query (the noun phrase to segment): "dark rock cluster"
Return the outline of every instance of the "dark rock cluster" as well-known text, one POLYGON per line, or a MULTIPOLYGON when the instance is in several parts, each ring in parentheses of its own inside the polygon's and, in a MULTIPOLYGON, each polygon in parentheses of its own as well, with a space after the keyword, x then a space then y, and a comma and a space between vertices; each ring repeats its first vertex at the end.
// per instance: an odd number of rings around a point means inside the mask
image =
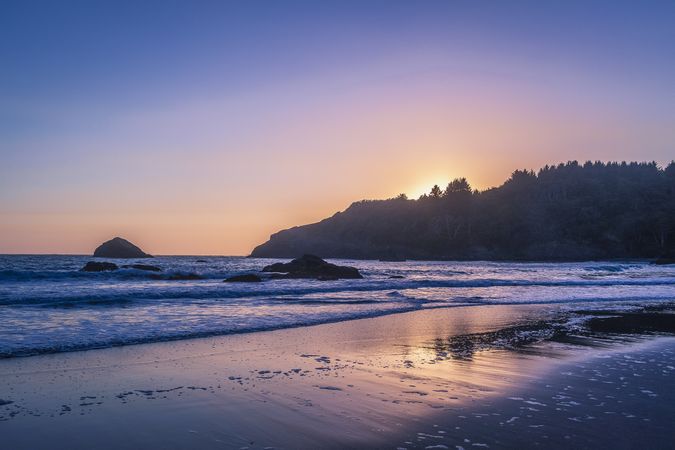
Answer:
POLYGON ((119 269, 119 266, 113 263, 107 262, 95 262, 91 261, 86 263, 86 265, 79 271, 86 272, 95 272, 114 271, 119 269))
MULTIPOLYGON (((86 263, 86 265, 79 271, 88 272, 94 272, 115 271, 121 269, 119 265, 109 262, 105 262, 91 261, 86 263)), ((145 271, 157 272, 161 272, 162 270, 160 267, 148 265, 140 264, 132 264, 130 265, 122 265, 121 268, 130 269, 145 271)))
POLYGON ((323 280, 352 279, 358 279, 363 278, 356 268, 348 266, 340 266, 327 262, 316 256, 307 254, 288 263, 277 263, 263 267, 263 272, 269 272, 273 273, 272 278, 307 278, 323 280))

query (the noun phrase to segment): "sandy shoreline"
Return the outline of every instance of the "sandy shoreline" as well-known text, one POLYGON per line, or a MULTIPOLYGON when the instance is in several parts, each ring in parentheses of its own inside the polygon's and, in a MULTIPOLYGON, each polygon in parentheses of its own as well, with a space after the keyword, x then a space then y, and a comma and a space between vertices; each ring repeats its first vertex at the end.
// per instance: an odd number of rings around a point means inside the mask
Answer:
POLYGON ((550 312, 543 306, 493 306, 482 308, 456 308, 422 311, 294 329, 0 360, 0 399, 8 404, 0 405, 0 433, 11 448, 327 448, 350 447, 395 448, 493 447, 522 445, 600 447, 610 440, 592 441, 597 425, 607 422, 627 430, 629 438, 617 443, 630 443, 630 428, 636 423, 634 439, 640 438, 639 430, 652 430, 650 448, 657 448, 675 436, 660 423, 673 417, 675 339, 662 338, 601 348, 552 343, 525 351, 454 347, 453 336, 490 332, 547 318, 550 312), (585 405, 580 396, 600 397, 594 380, 606 375, 603 385, 626 389, 611 398, 585 405), (606 411, 596 411, 601 401, 608 405, 606 411), (645 417, 648 411, 659 411, 658 417, 645 417))

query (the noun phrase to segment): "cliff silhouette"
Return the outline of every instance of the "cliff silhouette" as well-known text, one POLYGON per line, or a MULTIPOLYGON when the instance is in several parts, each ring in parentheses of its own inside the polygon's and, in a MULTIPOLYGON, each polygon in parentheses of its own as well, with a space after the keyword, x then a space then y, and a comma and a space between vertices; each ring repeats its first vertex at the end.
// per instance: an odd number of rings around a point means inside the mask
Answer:
POLYGON ((663 169, 654 162, 571 162, 544 167, 536 173, 530 170, 516 170, 501 186, 481 191, 473 190, 465 178, 454 179, 443 189, 437 185, 417 200, 408 199, 404 194, 388 200, 365 200, 353 203, 349 208, 317 223, 290 228, 276 233, 252 251, 251 257, 291 258, 308 253, 334 258, 379 259, 502 260, 576 260, 638 258, 672 258, 675 254, 675 161, 663 169))

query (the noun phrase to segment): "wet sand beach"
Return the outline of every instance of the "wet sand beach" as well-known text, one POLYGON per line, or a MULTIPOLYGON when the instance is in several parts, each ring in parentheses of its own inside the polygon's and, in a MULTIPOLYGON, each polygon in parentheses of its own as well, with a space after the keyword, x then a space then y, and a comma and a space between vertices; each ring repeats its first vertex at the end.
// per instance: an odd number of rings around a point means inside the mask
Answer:
POLYGON ((410 448, 557 448, 594 449, 670 449, 675 439, 673 424, 675 397, 675 338, 659 338, 636 345, 587 353, 555 366, 540 376, 518 386, 511 386, 503 396, 488 396, 437 415, 399 446, 410 448))
POLYGON ((292 329, 0 360, 0 435, 12 449, 59 448, 477 448, 529 447, 560 448, 668 448, 675 435, 669 427, 675 414, 675 339, 661 336, 557 336, 549 332, 556 314, 550 305, 463 307, 428 310, 292 329), (609 435, 606 429, 621 430, 621 435, 609 435))

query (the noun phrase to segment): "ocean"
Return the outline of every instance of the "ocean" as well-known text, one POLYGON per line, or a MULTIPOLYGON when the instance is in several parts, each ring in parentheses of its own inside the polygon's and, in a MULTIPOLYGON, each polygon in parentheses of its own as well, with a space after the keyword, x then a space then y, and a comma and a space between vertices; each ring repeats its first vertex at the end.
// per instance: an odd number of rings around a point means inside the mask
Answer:
POLYGON ((162 267, 162 272, 156 273, 132 269, 100 273, 89 273, 79 271, 92 257, 63 255, 0 255, 0 357, 4 358, 198 337, 305 326, 423 309, 465 306, 481 309, 491 305, 528 304, 550 305, 558 311, 568 309, 626 308, 672 302, 675 298, 675 267, 653 265, 639 261, 563 263, 464 262, 393 262, 330 260, 336 264, 356 266, 365 279, 330 281, 298 280, 271 280, 260 283, 222 283, 227 276, 255 272, 277 260, 239 257, 163 256, 148 260, 108 260, 120 264, 144 263, 162 267), (199 280, 171 280, 172 275, 198 274, 199 280))

